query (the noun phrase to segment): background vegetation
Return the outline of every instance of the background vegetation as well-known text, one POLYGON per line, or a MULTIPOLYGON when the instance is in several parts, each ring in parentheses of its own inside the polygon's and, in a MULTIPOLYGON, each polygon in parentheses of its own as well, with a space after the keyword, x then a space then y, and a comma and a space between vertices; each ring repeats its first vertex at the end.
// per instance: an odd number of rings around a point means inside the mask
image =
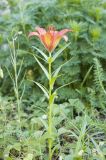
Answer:
MULTIPOLYGON (((39 54, 30 46, 35 45, 44 51, 44 49, 38 40, 33 37, 30 41, 28 38, 28 32, 33 31, 36 26, 47 27, 50 25, 54 25, 58 30, 66 28, 71 28, 74 32, 69 34, 69 41, 71 41, 71 45, 63 52, 62 56, 58 58, 54 64, 53 69, 55 69, 66 61, 72 58, 70 62, 62 68, 61 75, 56 82, 56 87, 72 82, 71 84, 59 90, 57 99, 56 99, 53 111, 53 117, 55 134, 56 140, 54 144, 54 160, 104 160, 106 157, 106 124, 105 120, 106 112, 106 93, 105 89, 106 85, 106 11, 106 0, 41 0, 2 0, 0 3, 0 46, 1 46, 0 53, 0 102, 0 158, 4 160, 48 160, 47 136, 45 132, 47 125, 47 101, 39 88, 28 80, 35 80, 47 86, 47 82, 43 73, 36 62, 33 58, 30 53, 33 53, 39 56, 39 54)), ((64 46, 64 42, 61 42, 57 50, 64 46)))

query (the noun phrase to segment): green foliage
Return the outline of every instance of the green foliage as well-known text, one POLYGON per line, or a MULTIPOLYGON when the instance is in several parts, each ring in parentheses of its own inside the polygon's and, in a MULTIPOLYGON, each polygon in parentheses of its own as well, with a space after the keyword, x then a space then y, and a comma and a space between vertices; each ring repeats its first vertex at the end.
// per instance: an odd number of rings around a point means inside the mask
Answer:
POLYGON ((95 66, 94 75, 96 87, 98 87, 100 90, 101 91, 102 89, 105 94, 105 90, 103 85, 104 77, 103 73, 103 69, 97 58, 95 58, 94 61, 94 68, 95 66))
POLYGON ((106 91, 105 87, 106 77, 106 15, 106 4, 105 0, 43 0, 42 1, 36 0, 4 0, 0 2, 0 64, 0 158, 7 160, 47 160, 48 158, 47 142, 48 136, 46 131, 48 126, 47 125, 48 116, 47 113, 47 100, 41 91, 42 89, 48 98, 48 94, 46 88, 48 88, 48 81, 46 81, 43 72, 44 71, 47 77, 49 73, 45 71, 47 65, 48 55, 39 41, 34 37, 29 40, 28 35, 30 31, 34 31, 35 26, 48 27, 48 25, 54 25, 59 30, 64 28, 68 28, 74 31, 68 34, 69 40, 69 44, 61 41, 59 46, 53 54, 56 60, 53 64, 54 76, 51 83, 53 84, 55 89, 64 86, 58 90, 57 95, 53 109, 53 120, 54 124, 53 129, 53 138, 56 137, 53 146, 53 158, 61 160, 104 160, 106 155, 106 135, 106 125, 104 120, 106 115, 106 91), (19 128, 19 115, 21 118, 21 131, 19 128), (45 68, 40 69, 39 65, 45 65, 45 68), (15 68, 17 68, 18 78, 15 74, 15 68), (57 50, 59 55, 62 54, 57 59, 57 50), (39 62, 39 56, 41 56, 41 64, 39 62), (14 52, 18 55, 14 58, 14 52), (38 82, 36 86, 33 82, 38 82), (18 80, 18 85, 17 87, 16 80, 18 80), (67 46, 68 46, 64 51, 62 50, 67 46), (61 74, 57 77, 57 73, 61 74), (39 85, 41 89, 38 88, 39 85), (35 60, 33 57, 34 54, 35 60))

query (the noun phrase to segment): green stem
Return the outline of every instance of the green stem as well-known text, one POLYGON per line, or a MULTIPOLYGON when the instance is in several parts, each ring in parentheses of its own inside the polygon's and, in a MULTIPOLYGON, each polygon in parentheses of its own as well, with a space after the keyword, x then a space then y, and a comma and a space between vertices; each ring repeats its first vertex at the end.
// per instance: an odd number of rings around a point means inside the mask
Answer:
MULTIPOLYGON (((13 44, 14 48, 13 53, 13 58, 14 62, 13 60, 14 75, 15 76, 14 79, 14 89, 17 103, 18 115, 18 121, 20 132, 20 136, 21 134, 21 114, 20 105, 19 92, 18 82, 17 69, 16 55, 15 47, 15 43, 13 39, 13 44)), ((20 139, 21 139, 21 138, 20 137, 20 139)))
POLYGON ((49 108, 48 117, 48 129, 49 137, 48 141, 49 151, 49 160, 52 160, 52 144, 53 142, 51 137, 52 135, 52 105, 53 105, 51 101, 52 91, 51 80, 52 76, 51 69, 51 53, 49 56, 50 59, 48 63, 49 63, 49 103, 48 110, 49 108))

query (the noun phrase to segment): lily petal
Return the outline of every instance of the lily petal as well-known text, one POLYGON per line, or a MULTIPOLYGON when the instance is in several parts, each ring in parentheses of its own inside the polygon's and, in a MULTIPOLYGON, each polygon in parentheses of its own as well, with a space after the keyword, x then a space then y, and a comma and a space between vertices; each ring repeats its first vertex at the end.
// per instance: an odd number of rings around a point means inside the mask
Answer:
POLYGON ((42 35, 46 34, 46 30, 44 28, 36 27, 36 31, 41 35, 42 35))
POLYGON ((29 38, 31 36, 35 36, 39 37, 39 38, 41 42, 44 46, 48 52, 53 52, 53 51, 57 46, 61 39, 64 38, 65 42, 66 40, 67 42, 68 38, 65 34, 68 32, 73 31, 69 29, 64 29, 60 31, 56 31, 54 27, 49 27, 47 31, 46 30, 46 29, 39 27, 37 27, 35 28, 36 32, 32 32, 29 34, 29 38))
POLYGON ((72 31, 69 29, 64 29, 60 31, 59 34, 61 36, 65 35, 66 33, 72 31))
POLYGON ((33 36, 38 36, 39 38, 39 34, 36 32, 30 32, 28 36, 28 37, 33 36))

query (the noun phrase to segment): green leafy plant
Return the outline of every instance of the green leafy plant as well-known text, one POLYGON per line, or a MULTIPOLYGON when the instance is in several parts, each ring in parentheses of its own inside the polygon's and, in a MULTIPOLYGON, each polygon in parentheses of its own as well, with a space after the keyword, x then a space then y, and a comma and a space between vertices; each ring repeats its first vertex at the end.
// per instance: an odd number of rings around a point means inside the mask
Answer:
POLYGON ((52 68, 52 64, 55 60, 62 52, 70 43, 64 47, 54 54, 52 56, 52 53, 55 48, 61 39, 63 37, 66 41, 67 39, 67 37, 65 35, 66 33, 70 31, 71 30, 65 29, 59 32, 54 30, 54 28, 50 27, 47 32, 45 29, 39 27, 35 30, 37 30, 37 32, 32 32, 28 35, 31 36, 38 36, 45 47, 48 51, 49 53, 49 57, 43 52, 35 47, 34 47, 44 58, 44 62, 45 60, 48 64, 48 72, 46 69, 34 54, 34 57, 35 59, 45 74, 45 75, 49 81, 49 88, 48 90, 41 84, 37 82, 34 82, 35 84, 39 86, 42 91, 43 91, 46 96, 48 100, 48 133, 47 131, 48 136, 48 140, 49 156, 49 160, 52 160, 52 152, 53 142, 55 139, 54 135, 52 127, 53 128, 54 128, 53 123, 52 117, 53 111, 53 106, 55 98, 57 94, 57 90, 66 85, 60 87, 55 90, 54 89, 54 84, 58 76, 60 70, 63 65, 59 66, 53 73, 52 68))
POLYGON ((51 138, 53 143, 52 146, 52 159, 72 160, 75 159, 88 160, 103 159, 106 155, 106 147, 105 143, 106 139, 105 135, 106 131, 105 116, 106 118, 106 100, 105 96, 106 84, 106 67, 105 65, 106 57, 106 4, 105 0, 69 0, 65 1, 61 0, 44 0, 46 1, 32 0, 28 1, 22 0, 2 0, 0 3, 0 81, 0 158, 5 159, 18 160, 23 159, 44 160, 48 160, 48 139, 51 138), (50 62, 48 51, 46 54, 44 47, 40 45, 39 41, 33 38, 29 41, 28 34, 34 27, 41 26, 48 26, 48 24, 56 26, 59 30, 62 28, 71 28, 73 31, 69 38, 72 43, 72 45, 61 43, 50 56, 55 56, 55 60, 51 63, 52 75, 52 82, 53 86, 52 93, 57 92, 52 108, 52 136, 50 137, 48 133, 48 101, 49 95, 48 91, 49 85, 49 79, 45 80, 48 75, 48 59, 50 62), (46 67, 46 75, 42 73, 42 69, 38 65, 46 67), (17 72, 15 76, 15 68, 17 68, 17 72), (19 103, 20 113, 18 110, 18 105, 19 103), (19 77, 18 72, 21 67, 19 77), (16 79, 18 83, 16 88, 16 79), (17 99, 17 91, 18 93, 18 102, 17 99), (21 121, 21 128, 20 125, 20 119, 21 121), (16 57, 14 55, 14 49, 16 57), (41 47, 39 51, 39 46, 41 47))
POLYGON ((94 58, 94 66, 95 68, 94 73, 95 77, 94 75, 95 79, 95 83, 97 87, 101 88, 101 89, 105 95, 106 93, 106 92, 103 85, 104 77, 103 69, 98 59, 96 58, 94 58))

